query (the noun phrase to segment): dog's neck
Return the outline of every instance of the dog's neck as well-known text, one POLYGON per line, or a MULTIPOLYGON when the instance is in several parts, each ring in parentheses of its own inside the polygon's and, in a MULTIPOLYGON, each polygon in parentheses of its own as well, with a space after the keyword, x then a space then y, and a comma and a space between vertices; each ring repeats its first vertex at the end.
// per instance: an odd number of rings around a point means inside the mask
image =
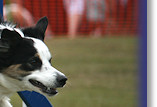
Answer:
POLYGON ((8 97, 4 96, 3 99, 0 99, 0 107, 13 107, 10 102, 10 99, 8 97))
POLYGON ((0 74, 0 100, 2 96, 10 96, 12 93, 11 89, 9 89, 9 85, 5 79, 6 78, 2 75, 4 74, 0 74))
POLYGON ((12 107, 12 105, 10 103, 10 99, 9 98, 13 93, 11 86, 8 85, 10 85, 6 79, 6 77, 2 74, 0 72, 0 107, 12 107))
POLYGON ((1 84, 0 85, 0 107, 12 107, 12 105, 10 103, 10 98, 9 98, 11 95, 13 93, 1 84))
MULTIPOLYGON (((19 87, 15 85, 19 84, 18 81, 7 76, 2 73, 0 73, 0 96, 3 95, 7 95, 7 96, 11 94, 21 90, 20 88, 19 90, 19 87)), ((21 86, 23 85, 21 84, 20 84, 21 86)))

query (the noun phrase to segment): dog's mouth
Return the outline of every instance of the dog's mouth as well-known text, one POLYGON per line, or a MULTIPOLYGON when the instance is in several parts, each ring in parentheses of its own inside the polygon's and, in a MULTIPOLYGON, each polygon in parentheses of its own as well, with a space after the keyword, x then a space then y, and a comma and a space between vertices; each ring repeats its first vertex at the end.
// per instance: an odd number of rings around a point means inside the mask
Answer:
POLYGON ((49 94, 47 95, 52 96, 58 93, 59 92, 55 89, 57 88, 51 88, 46 86, 40 82, 36 80, 32 79, 29 79, 29 82, 36 87, 37 87, 44 93, 49 94))

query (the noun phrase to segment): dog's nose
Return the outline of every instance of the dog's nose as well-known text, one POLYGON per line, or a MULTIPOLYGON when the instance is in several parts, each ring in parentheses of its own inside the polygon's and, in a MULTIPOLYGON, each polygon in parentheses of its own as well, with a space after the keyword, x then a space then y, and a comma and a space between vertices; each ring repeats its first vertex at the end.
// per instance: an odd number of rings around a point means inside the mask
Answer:
POLYGON ((62 87, 66 84, 67 78, 66 76, 59 76, 57 77, 58 87, 62 87))

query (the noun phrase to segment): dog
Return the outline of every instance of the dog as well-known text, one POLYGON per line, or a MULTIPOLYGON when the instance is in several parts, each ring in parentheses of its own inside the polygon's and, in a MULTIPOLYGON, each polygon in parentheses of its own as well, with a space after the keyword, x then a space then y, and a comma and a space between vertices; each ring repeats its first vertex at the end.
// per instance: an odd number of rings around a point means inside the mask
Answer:
POLYGON ((38 92, 46 96, 53 96, 57 94, 59 92, 55 89, 62 87, 66 84, 67 78, 65 75, 53 67, 52 68, 51 61, 52 57, 48 48, 45 44, 44 42, 45 34, 46 29, 48 25, 48 21, 47 17, 43 17, 37 22, 35 26, 23 28, 17 28, 16 25, 1 20, 0 29, 0 107, 13 107, 10 103, 10 99, 9 98, 11 94, 19 91, 23 91, 25 90, 38 92))

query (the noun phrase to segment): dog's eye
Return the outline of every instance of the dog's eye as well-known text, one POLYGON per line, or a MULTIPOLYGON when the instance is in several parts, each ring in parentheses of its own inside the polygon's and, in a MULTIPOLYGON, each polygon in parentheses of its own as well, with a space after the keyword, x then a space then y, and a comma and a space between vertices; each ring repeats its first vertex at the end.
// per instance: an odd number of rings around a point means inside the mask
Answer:
POLYGON ((36 66, 37 67, 41 66, 42 62, 41 61, 38 57, 34 57, 32 58, 27 62, 32 66, 36 66))
POLYGON ((36 59, 32 59, 28 62, 32 64, 37 62, 37 60, 36 59))
POLYGON ((32 57, 34 58, 29 59, 26 63, 22 64, 21 69, 25 70, 26 71, 32 71, 38 69, 40 69, 42 64, 42 60, 41 62, 40 58, 36 57, 32 57))
POLYGON ((37 62, 37 59, 35 58, 33 58, 29 60, 29 63, 32 64, 37 62))

